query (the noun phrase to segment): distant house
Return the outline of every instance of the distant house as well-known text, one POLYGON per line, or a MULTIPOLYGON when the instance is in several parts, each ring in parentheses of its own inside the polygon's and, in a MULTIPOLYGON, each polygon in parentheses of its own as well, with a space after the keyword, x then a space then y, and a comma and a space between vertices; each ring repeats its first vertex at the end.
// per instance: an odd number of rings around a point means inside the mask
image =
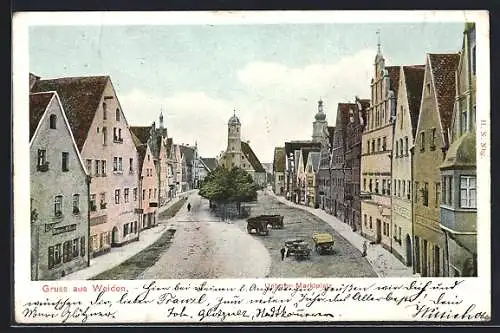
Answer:
POLYGON ((201 159, 203 163, 208 169, 209 172, 211 172, 217 168, 218 164, 218 163, 216 158, 201 158, 201 159))
POLYGON ((198 174, 198 178, 199 184, 201 184, 207 175, 215 169, 217 165, 217 161, 216 158, 202 158, 200 157, 199 161, 198 174))
POLYGON ((320 155, 320 151, 315 151, 308 154, 307 162, 305 167, 306 181, 306 205, 314 208, 319 206, 319 203, 317 201, 316 194, 317 192, 316 175, 319 169, 320 155))
POLYGON ((142 217, 139 222, 141 230, 155 226, 156 224, 158 205, 158 186, 159 182, 158 175, 153 153, 149 144, 148 143, 151 133, 151 127, 130 126, 132 137, 138 153, 138 165, 140 178, 139 181, 139 195, 140 207, 142 210, 142 217))
POLYGON ((142 215, 137 209, 139 204, 132 194, 138 191, 138 178, 137 151, 126 119, 109 76, 91 76, 50 79, 38 79, 33 83, 31 93, 39 92, 56 91, 59 96, 73 134, 78 149, 85 163, 86 169, 92 178, 90 189, 90 246, 92 257, 109 251, 112 246, 119 246, 131 241, 138 239, 138 230, 135 226, 142 215), (112 165, 111 171, 107 168, 112 165))
POLYGON ((266 180, 266 172, 259 160, 251 148, 248 142, 241 142, 241 124, 239 119, 235 114, 229 119, 228 126, 228 144, 226 149, 220 158, 218 164, 227 169, 231 169, 233 167, 238 167, 243 169, 251 175, 255 183, 261 186, 265 186, 266 180))
POLYGON ((284 195, 285 187, 285 147, 275 147, 274 153, 273 168, 273 190, 276 195, 284 195))
POLYGON ((30 122, 29 127, 30 145, 31 247, 31 272, 32 280, 54 280, 87 266, 89 262, 88 242, 89 238, 89 189, 90 179, 83 163, 70 126, 57 92, 50 91, 30 94, 30 122))

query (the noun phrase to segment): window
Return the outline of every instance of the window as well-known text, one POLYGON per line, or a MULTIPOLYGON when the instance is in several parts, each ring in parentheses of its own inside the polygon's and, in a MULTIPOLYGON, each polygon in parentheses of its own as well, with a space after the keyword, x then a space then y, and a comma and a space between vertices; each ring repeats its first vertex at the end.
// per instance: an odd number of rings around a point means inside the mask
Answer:
POLYGON ((120 189, 116 189, 115 192, 115 204, 120 204, 120 189))
POLYGON ((79 214, 80 212, 79 206, 80 200, 80 195, 78 194, 74 194, 73 197, 73 214, 79 214))
POLYGON ((65 172, 69 171, 69 153, 67 152, 62 152, 62 171, 65 172))
POLYGON ((78 238, 73 240, 72 254, 72 258, 75 258, 79 256, 79 240, 78 238))
POLYGON ((425 132, 422 131, 420 134, 420 145, 421 143, 420 151, 425 151, 425 132))
POLYGON ((387 145, 386 147, 387 141, 385 136, 383 138, 382 149, 384 152, 387 148, 387 145))
POLYGON ((423 193, 422 191, 423 197, 423 204, 424 206, 428 206, 428 184, 426 181, 424 184, 423 193))
POLYGON ((97 178, 100 174, 100 160, 95 160, 95 175, 97 178))
POLYGON ((372 147, 371 151, 374 152, 375 152, 375 141, 373 138, 372 143, 372 147))
POLYGON ((41 171, 44 172, 48 170, 48 163, 46 159, 46 150, 39 149, 38 151, 37 166, 37 171, 41 171))
POLYGON ((118 157, 114 157, 113 160, 113 171, 117 171, 118 169, 118 157))
POLYGON ((61 244, 57 244, 54 246, 49 246, 48 251, 48 267, 49 269, 53 268, 61 263, 61 244))
POLYGON ((133 173, 133 158, 129 158, 129 173, 133 173))
POLYGON ((133 191, 133 200, 136 201, 137 201, 137 197, 138 193, 137 188, 134 188, 133 191))
POLYGON ((440 183, 435 183, 435 200, 434 204, 435 208, 439 207, 440 205, 440 200, 441 194, 440 183))
POLYGON ((48 269, 52 269, 54 266, 54 248, 53 246, 49 246, 48 251, 48 269))
POLYGON ((91 194, 90 197, 90 204, 91 208, 90 206, 91 211, 95 211, 97 210, 96 203, 96 196, 95 194, 91 194))
POLYGON ((122 158, 123 157, 119 157, 118 160, 118 169, 119 171, 123 171, 122 158))
POLYGON ((398 148, 399 144, 397 139, 396 141, 395 154, 396 159, 398 157, 398 153, 399 149, 398 150, 399 146, 398 148))
POLYGON ((70 261, 71 259, 71 252, 72 242, 70 241, 65 241, 63 244, 63 262, 65 263, 70 261))
POLYGON ((405 152, 405 156, 408 156, 409 147, 408 146, 408 138, 406 135, 405 140, 405 146, 404 150, 405 152))
POLYGON ((85 255, 86 251, 85 236, 82 236, 80 239, 80 254, 83 258, 85 255))
POLYGON ((397 195, 397 182, 395 179, 394 186, 394 195, 397 195))
POLYGON ((403 156, 403 148, 404 150, 403 144, 403 140, 401 137, 399 141, 400 143, 400 148, 399 146, 400 150, 400 156, 403 156))
POLYGON ((476 176, 460 176, 460 208, 476 208, 476 176))
POLYGON ((104 127, 102 128, 103 144, 103 145, 107 145, 107 129, 108 128, 104 127))
POLYGON ((113 129, 113 140, 116 142, 118 140, 117 133, 117 129, 115 126, 113 129))
POLYGON ((124 202, 127 203, 129 202, 129 188, 125 188, 124 191, 124 202))
POLYGON ((368 139, 367 144, 367 154, 371 153, 370 152, 370 142, 368 139))
POLYGON ((366 178, 364 178, 363 183, 363 191, 366 191, 366 178))
POLYGON ((50 125, 50 129, 56 129, 57 116, 53 114, 51 115, 50 116, 49 121, 50 125))
POLYGON ((90 159, 86 159, 86 166, 87 172, 90 174, 88 175, 92 175, 92 160, 90 159))
POLYGON ((407 182, 407 199, 410 200, 411 198, 411 182, 409 179, 407 182))
POLYGON ((401 190, 403 198, 405 195, 405 187, 406 183, 403 179, 402 182, 402 190, 401 190))
POLYGON ((121 129, 118 129, 118 140, 121 142, 123 142, 121 134, 121 129))
POLYGON ((152 191, 152 189, 149 189, 148 192, 148 198, 151 199, 152 191))
POLYGON ((397 187, 398 190, 397 195, 399 198, 401 195, 401 180, 398 180, 397 183, 398 184, 397 187))
POLYGON ((147 157, 149 163, 150 160, 150 155, 148 153, 147 157))
POLYGON ((56 195, 54 201, 54 214, 57 218, 58 217, 62 216, 62 212, 63 196, 61 195, 56 195))
POLYGON ((157 196, 157 190, 158 189, 154 188, 154 198, 158 197, 157 196))
POLYGON ((377 151, 381 151, 381 140, 379 137, 377 140, 377 151))
POLYGON ((118 121, 119 123, 120 119, 120 111, 118 107, 115 111, 115 115, 116 121, 118 121))
POLYGON ((468 111, 467 102, 466 98, 462 98, 459 102, 459 106, 461 115, 460 123, 461 121, 461 134, 463 134, 467 131, 468 127, 468 111))
POLYGON ((366 228, 367 224, 367 216, 368 215, 364 214, 364 225, 366 228))
POLYGON ((427 83, 426 86, 426 93, 429 94, 430 94, 430 83, 427 83))
POLYGON ((104 192, 102 193, 100 193, 100 208, 102 209, 106 209, 106 204, 107 206, 106 199, 106 193, 104 192))
POLYGON ((382 194, 385 194, 386 190, 385 192, 386 188, 386 180, 384 180, 386 179, 382 180, 382 194))
POLYGON ((124 224, 123 229, 123 235, 124 237, 128 235, 129 231, 129 224, 127 223, 128 224, 124 224))
POLYGON ((106 160, 102 160, 101 163, 101 176, 106 176, 106 171, 107 173, 106 166, 106 160))
POLYGON ((146 191, 147 190, 143 189, 142 194, 142 199, 145 200, 146 196, 146 191))
POLYGON ((375 193, 379 194, 377 193, 379 193, 379 181, 377 178, 375 181, 375 193))
POLYGON ((403 129, 403 125, 404 113, 404 109, 402 105, 400 109, 401 110, 400 117, 400 129, 403 129))
POLYGON ((106 120, 107 118, 107 104, 105 103, 103 103, 103 120, 106 120))
POLYGON ((369 192, 371 193, 373 190, 372 183, 372 179, 370 179, 369 182, 369 192))
POLYGON ((435 142, 436 138, 436 128, 432 128, 431 131, 430 148, 432 150, 434 150, 436 146, 435 142))
POLYGON ((390 195, 391 193, 391 180, 388 180, 387 183, 387 195, 390 195))
POLYGON ((370 216, 369 219, 369 226, 371 230, 372 228, 372 216, 370 216))

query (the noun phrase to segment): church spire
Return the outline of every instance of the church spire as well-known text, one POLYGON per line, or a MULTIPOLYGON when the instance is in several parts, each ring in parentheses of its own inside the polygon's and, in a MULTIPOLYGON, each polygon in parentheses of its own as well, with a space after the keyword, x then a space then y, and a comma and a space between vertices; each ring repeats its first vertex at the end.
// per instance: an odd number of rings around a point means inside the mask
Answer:
POLYGON ((377 54, 381 55, 380 54, 382 53, 381 50, 380 33, 380 29, 377 29, 376 33, 377 35, 377 54))

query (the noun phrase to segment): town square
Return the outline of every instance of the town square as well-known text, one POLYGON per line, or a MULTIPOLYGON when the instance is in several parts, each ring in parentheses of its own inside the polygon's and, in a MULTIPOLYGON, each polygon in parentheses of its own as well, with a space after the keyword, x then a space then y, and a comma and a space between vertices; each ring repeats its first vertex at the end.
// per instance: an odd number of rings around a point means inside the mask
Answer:
POLYGON ((476 149, 476 24, 464 22, 418 23, 213 26, 108 26, 32 27, 30 31, 30 65, 26 85, 29 102, 31 280, 130 280, 254 278, 471 277, 478 276, 476 149))

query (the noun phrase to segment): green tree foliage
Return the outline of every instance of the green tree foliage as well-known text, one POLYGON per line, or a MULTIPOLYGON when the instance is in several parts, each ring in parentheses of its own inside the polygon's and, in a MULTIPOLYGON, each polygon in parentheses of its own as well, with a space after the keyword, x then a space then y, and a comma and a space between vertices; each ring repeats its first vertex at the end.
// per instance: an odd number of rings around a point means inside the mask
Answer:
POLYGON ((200 188, 199 193, 201 196, 207 199, 218 202, 245 202, 257 200, 257 192, 258 186, 253 181, 252 176, 242 169, 237 167, 235 167, 230 170, 221 167, 220 166, 206 176, 200 188))

